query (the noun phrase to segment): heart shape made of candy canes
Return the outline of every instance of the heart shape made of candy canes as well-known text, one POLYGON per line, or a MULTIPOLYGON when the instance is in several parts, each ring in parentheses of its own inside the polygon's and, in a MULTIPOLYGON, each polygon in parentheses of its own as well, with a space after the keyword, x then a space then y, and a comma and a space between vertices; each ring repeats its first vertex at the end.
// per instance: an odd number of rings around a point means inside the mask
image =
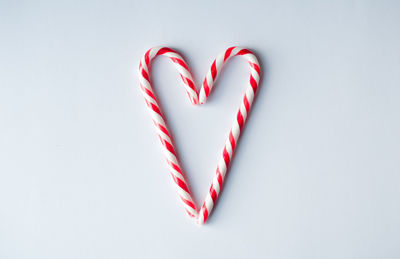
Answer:
POLYGON ((141 89, 163 148, 164 155, 166 159, 171 176, 174 182, 181 200, 189 216, 196 218, 198 223, 202 224, 206 221, 212 210, 220 192, 228 168, 231 162, 234 151, 254 99, 255 94, 257 90, 260 78, 260 65, 255 55, 247 49, 238 47, 231 47, 217 56, 206 76, 199 93, 195 85, 191 73, 187 64, 183 58, 175 51, 169 48, 163 47, 155 47, 148 50, 142 58, 139 65, 139 78, 141 89), (153 59, 161 55, 169 57, 175 65, 183 81, 187 93, 191 101, 195 105, 205 103, 217 78, 226 62, 232 57, 239 56, 245 57, 250 66, 250 79, 233 125, 230 131, 209 190, 202 206, 198 212, 193 199, 176 154, 175 147, 171 139, 171 135, 169 131, 159 104, 156 98, 150 82, 150 65, 153 59))

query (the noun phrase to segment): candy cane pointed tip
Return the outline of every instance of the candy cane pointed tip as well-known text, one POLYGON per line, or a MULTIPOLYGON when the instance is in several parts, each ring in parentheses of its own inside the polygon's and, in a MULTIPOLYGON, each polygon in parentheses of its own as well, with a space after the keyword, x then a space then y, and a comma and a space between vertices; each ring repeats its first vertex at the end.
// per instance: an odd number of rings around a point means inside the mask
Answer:
POLYGON ((200 104, 204 104, 206 100, 207 97, 206 96, 204 92, 205 91, 201 91, 199 95, 199 100, 200 104))
POLYGON ((204 225, 204 221, 201 221, 197 220, 196 222, 197 224, 196 225, 200 227, 204 225))
POLYGON ((199 104, 199 100, 196 98, 197 99, 192 99, 192 104, 195 105, 199 104))
POLYGON ((200 226, 204 225, 205 221, 204 220, 203 214, 200 212, 202 211, 200 211, 197 218, 196 222, 198 226, 200 226))

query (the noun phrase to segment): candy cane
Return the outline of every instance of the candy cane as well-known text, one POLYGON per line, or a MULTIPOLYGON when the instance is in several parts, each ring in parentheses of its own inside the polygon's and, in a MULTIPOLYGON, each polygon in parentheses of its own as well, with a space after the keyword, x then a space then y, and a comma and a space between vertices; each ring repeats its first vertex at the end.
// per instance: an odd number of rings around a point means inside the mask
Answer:
POLYGON ((212 64, 210 70, 207 74, 199 94, 196 88, 187 64, 181 56, 175 51, 171 49, 163 47, 157 47, 147 51, 141 60, 139 66, 139 78, 141 89, 163 147, 163 151, 166 159, 171 176, 176 186, 181 200, 189 216, 197 218, 198 224, 203 224, 207 219, 212 210, 221 190, 226 173, 231 162, 234 151, 254 99, 255 94, 257 90, 260 78, 260 67, 256 56, 249 50, 237 47, 231 47, 219 55, 217 57, 212 64), (151 61, 159 55, 163 55, 169 57, 175 65, 181 77, 190 100, 195 105, 205 103, 211 91, 213 86, 225 63, 233 56, 243 56, 248 62, 250 66, 250 80, 235 120, 229 134, 208 193, 202 206, 199 212, 197 210, 179 162, 176 156, 176 151, 160 107, 156 98, 150 82, 150 76, 149 69, 151 61))

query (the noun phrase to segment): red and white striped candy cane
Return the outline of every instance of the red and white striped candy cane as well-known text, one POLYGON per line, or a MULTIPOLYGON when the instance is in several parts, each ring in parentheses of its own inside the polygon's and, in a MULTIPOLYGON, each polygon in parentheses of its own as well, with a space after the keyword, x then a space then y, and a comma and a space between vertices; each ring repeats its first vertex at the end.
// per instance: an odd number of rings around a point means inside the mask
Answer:
POLYGON ((236 47, 231 47, 219 55, 217 57, 212 64, 210 70, 207 74, 200 92, 200 103, 204 103, 209 95, 217 77, 218 76, 227 60, 234 56, 243 56, 248 62, 250 66, 250 75, 249 82, 235 120, 229 134, 215 173, 211 186, 199 213, 198 220, 198 224, 203 224, 207 219, 218 197, 228 168, 242 129, 245 123, 257 90, 260 78, 260 68, 258 60, 254 54, 248 50, 236 47))
POLYGON ((260 67, 256 56, 249 50, 238 47, 231 47, 219 55, 217 57, 212 64, 210 70, 207 74, 199 95, 187 64, 181 56, 175 51, 171 49, 163 47, 158 47, 148 50, 140 61, 139 70, 139 78, 141 89, 163 147, 164 154, 166 158, 170 173, 177 187, 178 193, 189 216, 197 218, 198 224, 203 224, 207 219, 218 197, 228 168, 241 132, 254 99, 260 78, 260 67), (159 55, 163 55, 168 57, 172 60, 179 72, 190 100, 195 105, 199 103, 205 103, 217 78, 228 59, 234 56, 243 56, 248 62, 250 66, 250 77, 248 86, 238 112, 234 123, 229 133, 225 146, 209 191, 201 208, 198 214, 182 170, 177 158, 174 145, 171 140, 170 134, 150 82, 150 78, 149 67, 152 60, 159 55))
POLYGON ((175 183, 181 200, 189 216, 193 217, 197 217, 197 210, 182 170, 177 158, 175 148, 173 143, 163 115, 160 107, 156 98, 150 82, 150 77, 149 68, 151 61, 159 55, 163 55, 169 57, 174 63, 180 74, 185 86, 188 96, 193 104, 198 104, 198 94, 193 82, 193 79, 186 63, 182 57, 177 53, 169 48, 156 47, 147 51, 140 61, 139 68, 139 79, 141 88, 149 111, 163 147, 163 151, 166 159, 171 176, 175 183))

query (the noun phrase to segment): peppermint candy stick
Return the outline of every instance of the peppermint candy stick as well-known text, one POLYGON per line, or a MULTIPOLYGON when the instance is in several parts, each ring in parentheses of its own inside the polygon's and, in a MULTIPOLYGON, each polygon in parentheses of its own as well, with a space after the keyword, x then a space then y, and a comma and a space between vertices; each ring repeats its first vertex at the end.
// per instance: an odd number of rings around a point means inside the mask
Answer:
POLYGON ((250 66, 250 75, 249 82, 244 95, 243 99, 232 127, 230 131, 213 179, 208 193, 200 210, 197 223, 203 224, 207 219, 212 210, 221 190, 226 173, 231 161, 237 143, 254 99, 255 94, 257 90, 260 78, 260 68, 258 60, 254 54, 248 50, 236 47, 231 47, 217 57, 212 64, 210 70, 207 74, 200 92, 200 103, 204 103, 209 95, 212 88, 225 63, 232 57, 239 56, 245 57, 250 66))

